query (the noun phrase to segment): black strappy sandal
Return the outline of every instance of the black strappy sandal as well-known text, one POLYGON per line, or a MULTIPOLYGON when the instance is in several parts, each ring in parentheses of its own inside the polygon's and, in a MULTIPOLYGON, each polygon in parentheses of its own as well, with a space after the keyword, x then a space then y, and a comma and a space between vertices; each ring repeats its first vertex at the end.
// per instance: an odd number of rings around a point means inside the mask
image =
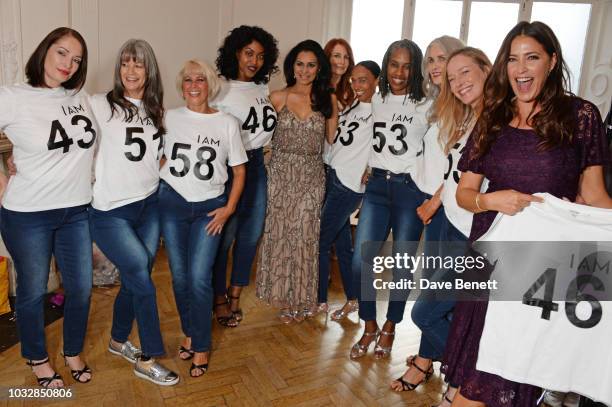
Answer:
MULTIPOLYGON (((34 374, 36 378, 39 385, 44 388, 49 388, 49 385, 54 381, 58 380, 62 382, 62 386, 57 387, 62 389, 64 386, 63 380, 61 376, 56 372, 54 372, 53 376, 49 377, 39 377, 35 374, 34 374)), ((26 360, 26 364, 31 367, 33 372, 33 367, 43 365, 49 362, 49 358, 48 357, 43 360, 38 362, 34 362, 33 360, 26 360)))
MULTIPOLYGON (((71 375, 76 382, 84 384, 90 382, 92 377, 92 371, 84 362, 84 367, 81 369, 74 369, 74 370, 70 368, 71 374, 71 375), (88 374, 91 376, 90 377, 84 380, 80 380, 83 374, 88 374)), ((64 358, 65 366, 69 366, 66 355, 62 355, 64 358)))
POLYGON ((199 365, 192 363, 189 370, 189 373, 191 377, 195 378, 203 376, 207 371, 208 367, 208 363, 206 363, 199 365), (194 370, 201 370, 203 374, 198 375, 194 375, 194 370))
POLYGON ((181 345, 179 348, 178 352, 178 356, 181 360, 185 361, 189 360, 193 358, 195 352, 191 349, 188 349, 181 345), (185 354, 189 355, 187 357, 183 357, 180 355, 185 354))
POLYGON ((423 379, 417 383, 411 383, 407 382, 403 379, 403 375, 395 380, 398 381, 402 384, 402 388, 401 392, 406 391, 412 391, 416 389, 420 385, 427 382, 430 379, 434 372, 433 367, 433 361, 428 370, 424 370, 419 367, 415 362, 416 356, 410 360, 409 365, 413 367, 426 376, 423 379))
MULTIPOLYGON (((231 314, 227 316, 221 316, 217 315, 216 318, 217 322, 221 325, 225 327, 234 328, 238 326, 238 322, 235 318, 233 312, 231 312, 231 308, 230 307, 230 312, 231 314)), ((229 301, 226 296, 225 301, 217 303, 214 304, 215 310, 218 306, 225 305, 229 305, 229 301)))
POLYGON ((239 323, 243 320, 243 312, 241 308, 237 309, 239 310, 233 311, 231 308, 231 300, 239 300, 240 298, 240 296, 235 296, 229 295, 228 297, 230 301, 230 310, 232 313, 235 320, 239 323))

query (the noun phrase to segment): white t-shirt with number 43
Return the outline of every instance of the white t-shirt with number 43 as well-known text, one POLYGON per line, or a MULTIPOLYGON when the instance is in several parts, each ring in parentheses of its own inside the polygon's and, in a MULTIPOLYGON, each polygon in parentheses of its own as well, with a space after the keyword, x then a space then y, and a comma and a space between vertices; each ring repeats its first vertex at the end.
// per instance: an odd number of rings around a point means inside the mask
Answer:
POLYGON ((165 121, 167 132, 165 136, 164 151, 167 160, 161 170, 161 178, 189 202, 199 202, 214 198, 222 194, 228 177, 227 165, 234 166, 242 164, 248 161, 246 153, 241 138, 238 120, 229 114, 220 111, 212 114, 204 114, 195 112, 184 107, 167 111, 165 121))
POLYGON ((17 168, 17 174, 11 177, 3 198, 2 205, 11 211, 32 212, 71 207, 90 203, 92 197, 91 176, 94 148, 97 132, 93 119, 86 102, 87 95, 83 92, 76 92, 62 88, 36 88, 26 84, 0 88, 0 127, 12 143, 14 161, 17 168))

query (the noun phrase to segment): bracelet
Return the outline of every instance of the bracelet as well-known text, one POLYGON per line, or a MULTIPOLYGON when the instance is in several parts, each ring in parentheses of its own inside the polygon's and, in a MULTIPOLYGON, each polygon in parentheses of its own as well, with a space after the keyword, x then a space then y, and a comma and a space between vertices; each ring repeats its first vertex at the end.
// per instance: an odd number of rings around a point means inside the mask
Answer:
POLYGON ((475 201, 477 209, 481 212, 484 212, 484 210, 479 204, 479 199, 481 195, 481 193, 478 193, 475 198, 475 201))

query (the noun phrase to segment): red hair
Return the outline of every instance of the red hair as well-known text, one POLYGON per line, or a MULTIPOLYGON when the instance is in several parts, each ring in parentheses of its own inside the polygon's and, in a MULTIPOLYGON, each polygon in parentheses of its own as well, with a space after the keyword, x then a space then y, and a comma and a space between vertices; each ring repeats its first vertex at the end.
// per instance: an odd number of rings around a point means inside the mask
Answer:
POLYGON ((344 47, 349 57, 349 64, 345 73, 343 74, 334 90, 336 96, 343 108, 351 105, 355 97, 352 89, 350 85, 350 78, 351 72, 355 64, 352 49, 347 41, 341 38, 331 38, 326 44, 324 48, 324 52, 328 59, 331 57, 332 50, 336 45, 340 45, 344 47))

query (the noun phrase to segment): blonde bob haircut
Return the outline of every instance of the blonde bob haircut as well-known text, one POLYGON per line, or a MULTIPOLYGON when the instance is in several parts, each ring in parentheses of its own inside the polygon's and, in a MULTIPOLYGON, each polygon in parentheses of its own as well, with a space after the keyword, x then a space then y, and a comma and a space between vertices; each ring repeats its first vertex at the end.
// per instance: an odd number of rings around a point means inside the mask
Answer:
POLYGON ((211 65, 203 61, 196 59, 190 59, 184 63, 176 78, 176 89, 183 98, 183 93, 182 88, 184 77, 186 73, 195 73, 202 74, 205 76, 208 86, 208 101, 212 100, 220 92, 221 82, 211 65))

